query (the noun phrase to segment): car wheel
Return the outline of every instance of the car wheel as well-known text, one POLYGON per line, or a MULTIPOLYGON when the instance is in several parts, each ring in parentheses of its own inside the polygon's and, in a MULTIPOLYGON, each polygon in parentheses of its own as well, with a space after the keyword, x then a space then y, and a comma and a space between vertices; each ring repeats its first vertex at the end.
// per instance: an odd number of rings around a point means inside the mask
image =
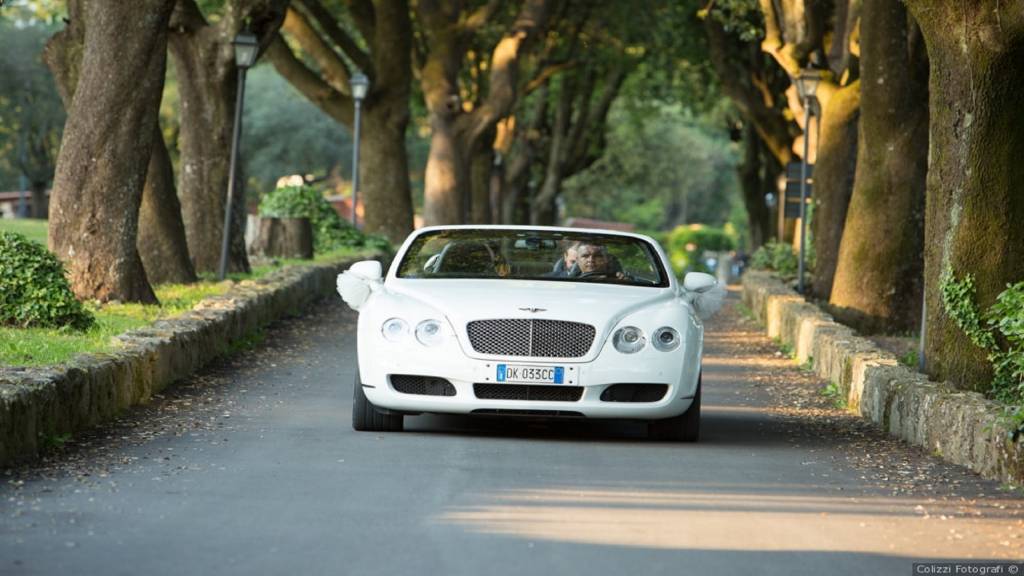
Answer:
POLYGON ((648 425, 648 434, 651 439, 687 442, 695 442, 699 441, 700 431, 701 394, 702 388, 701 379, 699 375, 695 396, 689 408, 682 414, 673 418, 651 421, 648 425))
POLYGON ((353 386, 352 426, 355 431, 403 431, 403 415, 383 412, 373 405, 364 394, 359 372, 357 368, 353 386))

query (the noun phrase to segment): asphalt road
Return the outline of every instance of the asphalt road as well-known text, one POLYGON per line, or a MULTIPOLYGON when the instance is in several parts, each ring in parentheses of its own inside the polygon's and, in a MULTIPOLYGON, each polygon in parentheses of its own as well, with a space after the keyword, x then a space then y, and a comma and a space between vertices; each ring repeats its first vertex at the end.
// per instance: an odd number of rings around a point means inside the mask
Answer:
POLYGON ((912 562, 958 559, 1022 558, 1022 496, 885 437, 830 405, 813 376, 796 368, 736 312, 734 304, 710 325, 705 363, 703 440, 697 445, 649 443, 640 424, 596 422, 544 424, 433 416, 409 417, 405 434, 355 433, 349 423, 354 346, 354 314, 336 303, 322 305, 315 314, 275 326, 262 344, 179 385, 114 424, 68 441, 42 464, 5 471, 0 488, 0 574, 346 574, 616 574, 912 574, 912 562))

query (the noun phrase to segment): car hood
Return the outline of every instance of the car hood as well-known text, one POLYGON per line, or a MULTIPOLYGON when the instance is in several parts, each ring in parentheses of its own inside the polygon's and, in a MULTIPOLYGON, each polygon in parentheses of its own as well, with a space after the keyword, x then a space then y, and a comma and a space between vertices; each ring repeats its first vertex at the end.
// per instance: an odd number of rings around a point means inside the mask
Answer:
POLYGON ((388 281, 386 288, 388 292, 417 300, 434 308, 445 315, 461 338, 466 336, 466 324, 475 320, 520 318, 562 320, 586 323, 594 326, 597 332, 596 339, 600 343, 622 318, 641 308, 672 303, 677 297, 671 288, 637 287, 609 284, 573 282, 510 280, 399 280, 388 281))

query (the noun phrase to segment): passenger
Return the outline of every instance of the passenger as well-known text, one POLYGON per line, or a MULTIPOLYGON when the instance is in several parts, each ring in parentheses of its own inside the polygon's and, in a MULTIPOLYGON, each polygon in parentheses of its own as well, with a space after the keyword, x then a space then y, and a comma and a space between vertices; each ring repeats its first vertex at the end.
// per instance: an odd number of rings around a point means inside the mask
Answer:
POLYGON ((578 242, 573 242, 568 244, 562 255, 554 265, 552 271, 545 275, 548 277, 567 277, 577 261, 577 250, 578 242))

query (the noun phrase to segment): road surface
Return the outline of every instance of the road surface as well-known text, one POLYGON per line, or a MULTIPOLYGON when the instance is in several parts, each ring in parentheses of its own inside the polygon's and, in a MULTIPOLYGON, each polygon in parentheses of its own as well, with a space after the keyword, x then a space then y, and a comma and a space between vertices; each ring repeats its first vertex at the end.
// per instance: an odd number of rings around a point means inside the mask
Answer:
POLYGON ((62 443, 44 463, 5 471, 0 495, 0 574, 240 574, 442 574, 449 575, 576 574, 912 574, 913 562, 960 559, 1022 559, 1022 498, 1018 493, 879 434, 862 421, 832 406, 819 381, 786 358, 740 313, 734 294, 726 310, 709 324, 705 364, 703 439, 694 445, 647 442, 640 424, 591 422, 538 423, 434 416, 408 417, 406 433, 355 433, 349 423, 354 347, 354 314, 335 301, 270 329, 262 343, 185 381, 113 424, 62 443))

